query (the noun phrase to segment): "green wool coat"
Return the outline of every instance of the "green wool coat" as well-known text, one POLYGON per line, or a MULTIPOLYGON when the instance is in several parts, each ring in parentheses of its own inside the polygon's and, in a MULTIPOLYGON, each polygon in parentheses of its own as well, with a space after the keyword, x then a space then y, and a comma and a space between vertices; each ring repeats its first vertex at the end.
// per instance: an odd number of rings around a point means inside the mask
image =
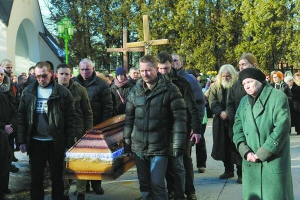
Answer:
POLYGON ((266 84, 253 106, 249 102, 249 95, 245 96, 241 101, 236 114, 235 121, 233 129, 234 133, 233 140, 243 159, 243 200, 251 199, 275 200, 294 200, 291 170, 290 145, 289 130, 290 132, 290 115, 288 101, 286 96, 282 91, 274 89, 268 84, 266 84), (245 158, 245 154, 249 151, 252 151, 257 154, 261 162, 257 163, 248 162, 245 158))

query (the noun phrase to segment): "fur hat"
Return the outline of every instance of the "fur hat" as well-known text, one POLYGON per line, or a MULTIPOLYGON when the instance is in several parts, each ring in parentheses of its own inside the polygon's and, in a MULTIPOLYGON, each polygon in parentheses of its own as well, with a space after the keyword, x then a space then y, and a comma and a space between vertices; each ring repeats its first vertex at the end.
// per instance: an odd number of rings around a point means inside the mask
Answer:
POLYGON ((251 78, 256 80, 262 83, 265 82, 266 77, 264 73, 259 69, 255 68, 247 68, 243 70, 239 73, 239 79, 242 83, 243 80, 247 78, 251 78))
POLYGON ((126 70, 122 67, 118 67, 116 70, 116 76, 121 75, 126 75, 126 70))

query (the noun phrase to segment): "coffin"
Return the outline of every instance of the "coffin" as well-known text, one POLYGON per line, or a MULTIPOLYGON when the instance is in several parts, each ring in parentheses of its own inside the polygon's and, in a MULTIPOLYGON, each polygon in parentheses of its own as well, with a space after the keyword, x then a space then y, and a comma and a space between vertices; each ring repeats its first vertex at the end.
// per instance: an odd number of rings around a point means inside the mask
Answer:
POLYGON ((90 130, 72 147, 66 152, 66 178, 71 179, 96 180, 112 180, 117 178, 135 165, 133 157, 124 156, 123 139, 123 128, 125 120, 125 115, 118 115, 103 122, 97 125, 90 130))

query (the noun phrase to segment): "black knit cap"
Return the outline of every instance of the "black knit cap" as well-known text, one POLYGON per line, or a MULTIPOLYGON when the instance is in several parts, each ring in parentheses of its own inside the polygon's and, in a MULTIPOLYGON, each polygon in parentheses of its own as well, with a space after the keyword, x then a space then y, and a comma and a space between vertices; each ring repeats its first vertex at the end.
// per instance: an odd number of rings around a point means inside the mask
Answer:
POLYGON ((245 79, 247 78, 251 78, 256 80, 262 83, 264 82, 266 78, 264 73, 259 69, 255 68, 247 68, 243 70, 239 73, 239 79, 241 82, 245 79))

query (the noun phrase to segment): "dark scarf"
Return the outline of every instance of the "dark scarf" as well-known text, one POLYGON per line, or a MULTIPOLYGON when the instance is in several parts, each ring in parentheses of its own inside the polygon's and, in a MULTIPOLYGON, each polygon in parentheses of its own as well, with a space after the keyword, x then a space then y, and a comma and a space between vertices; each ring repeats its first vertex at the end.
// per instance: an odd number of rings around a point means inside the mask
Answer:
POLYGON ((130 85, 130 83, 127 77, 125 80, 126 81, 120 82, 116 77, 114 80, 114 84, 117 86, 115 87, 122 88, 130 85))

